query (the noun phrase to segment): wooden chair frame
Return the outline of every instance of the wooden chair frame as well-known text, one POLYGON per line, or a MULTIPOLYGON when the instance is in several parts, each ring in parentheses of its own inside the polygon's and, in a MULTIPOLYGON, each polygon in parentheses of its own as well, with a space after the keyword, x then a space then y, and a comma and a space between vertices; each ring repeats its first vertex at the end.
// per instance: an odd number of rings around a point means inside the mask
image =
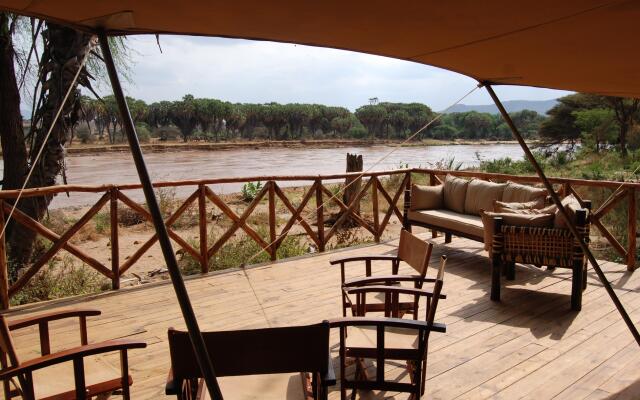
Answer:
POLYGON ((0 359, 2 366, 0 373, 5 399, 10 399, 16 396, 20 396, 24 399, 35 400, 33 372, 54 365, 67 362, 73 362, 75 389, 71 391, 54 395, 52 399, 60 400, 65 399, 77 399, 81 400, 122 389, 123 399, 130 399, 129 387, 134 382, 128 372, 128 350, 145 348, 147 343, 136 341, 119 339, 89 344, 88 339, 86 319, 90 316, 96 316, 102 313, 97 310, 85 309, 59 311, 7 322, 4 316, 0 314, 0 359), (120 352, 121 376, 116 379, 87 386, 85 377, 84 364, 84 358, 100 354, 116 352, 120 352), (51 353, 49 322, 62 319, 79 318, 81 346, 51 353), (41 357, 22 362, 18 358, 11 336, 11 331, 38 325, 41 357), (18 380, 19 386, 12 390, 11 383, 14 379, 18 380))
MULTIPOLYGON (((414 287, 420 288, 424 282, 433 282, 433 280, 425 278, 433 248, 433 244, 422 240, 408 231, 402 229, 397 254, 394 256, 378 255, 372 256, 357 256, 331 260, 329 264, 334 265, 339 264, 341 269, 341 285, 345 287, 360 286, 370 284, 378 284, 382 283, 393 284, 402 281, 410 281, 414 283, 414 287), (346 276, 345 269, 347 264, 364 261, 365 267, 365 278, 359 278, 350 280, 346 280, 346 276), (391 275, 386 275, 378 277, 372 277, 372 261, 387 261, 391 263, 391 275), (418 274, 414 275, 398 275, 401 260, 405 262, 415 269, 418 274), (389 279, 392 275, 394 279, 389 279)), ((348 300, 343 290, 342 297, 343 318, 347 316, 347 310, 353 306, 348 300)), ((384 311, 384 305, 374 303, 367 305, 369 311, 384 311)), ((406 304, 403 306, 405 311, 411 313, 414 308, 413 305, 409 306, 406 304)))
POLYGON ((427 328, 423 330, 418 329, 418 353, 414 353, 409 349, 387 349, 384 345, 384 329, 386 325, 376 322, 369 326, 375 326, 377 331, 377 348, 374 356, 371 349, 349 348, 345 346, 347 330, 341 328, 341 382, 346 382, 341 388, 341 398, 346 399, 346 389, 353 389, 352 398, 358 389, 402 391, 412 393, 412 397, 417 400, 424 394, 426 378, 427 354, 429 333, 433 330, 443 332, 447 329, 443 325, 434 323, 438 300, 446 297, 442 292, 444 272, 446 264, 446 256, 442 256, 436 279, 421 279, 433 283, 433 291, 415 287, 389 286, 390 281, 407 281, 418 282, 410 277, 389 277, 366 278, 362 280, 368 283, 387 280, 385 285, 368 284, 354 287, 343 285, 343 292, 354 314, 353 319, 363 318, 368 320, 365 313, 375 311, 384 311, 384 317, 406 321, 399 319, 410 306, 416 323, 420 298, 425 298, 425 318, 423 322, 427 328), (411 378, 411 384, 384 381, 384 361, 389 359, 406 361, 411 378), (362 358, 375 358, 377 362, 377 378, 375 382, 371 382, 367 379, 362 358), (345 380, 344 371, 346 364, 346 358, 352 358, 356 360, 356 381, 349 382, 345 380), (384 294, 383 310, 372 310, 366 299, 368 294, 384 294), (409 295, 415 297, 412 302, 400 302, 400 295, 409 295), (350 298, 355 295, 355 304, 350 298), (415 354, 419 354, 421 358, 417 359, 415 354))
POLYGON ((424 392, 424 387, 426 372, 426 361, 428 349, 428 338, 430 332, 446 332, 446 326, 440 323, 392 318, 351 317, 330 321, 331 327, 340 329, 340 380, 341 400, 346 400, 348 388, 352 390, 352 399, 358 390, 376 390, 406 392, 411 393, 412 400, 418 400, 424 392), (415 331, 419 339, 418 349, 398 349, 385 347, 385 332, 386 328, 398 328, 415 331), (347 331, 349 327, 376 327, 376 347, 350 347, 346 345, 347 331), (401 360, 407 362, 411 379, 410 383, 386 381, 384 368, 386 360, 401 360), (347 359, 376 359, 376 380, 368 380, 359 363, 356 364, 358 371, 354 380, 350 380, 346 378, 347 359))
MULTIPOLYGON (((310 397, 314 399, 327 399, 328 391, 327 387, 335 384, 336 380, 329 352, 329 322, 325 321, 315 325, 214 332, 202 332, 208 350, 213 358, 214 369, 217 377, 266 374, 290 373, 303 372, 303 388, 311 387, 310 397), (305 382, 307 373, 311 373, 311 383, 305 382)), ((171 358, 171 366, 165 391, 167 395, 176 395, 179 400, 202 399, 203 381, 188 334, 171 328, 168 333, 171 358)))

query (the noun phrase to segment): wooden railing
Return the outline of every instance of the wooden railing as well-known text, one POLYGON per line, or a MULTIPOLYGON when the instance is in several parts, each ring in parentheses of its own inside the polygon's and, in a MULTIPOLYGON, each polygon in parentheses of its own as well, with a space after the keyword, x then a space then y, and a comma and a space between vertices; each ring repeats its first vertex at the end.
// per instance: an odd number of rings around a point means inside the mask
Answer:
MULTIPOLYGON (((539 178, 532 176, 519 176, 462 171, 447 171, 424 169, 406 169, 389 171, 362 173, 361 189, 349 204, 343 203, 341 195, 335 195, 328 186, 338 180, 360 175, 359 173, 307 176, 265 176, 162 182, 155 183, 154 188, 193 187, 193 191, 165 220, 169 235, 175 243, 198 262, 202 273, 208 272, 210 259, 240 230, 260 246, 274 261, 277 257, 277 251, 296 223, 300 225, 304 233, 320 252, 325 251, 330 240, 335 237, 347 221, 365 230, 377 243, 393 218, 402 221, 402 194, 412 181, 437 185, 447 173, 458 176, 479 178, 495 181, 511 181, 533 184, 540 183, 539 178), (261 190, 242 212, 237 212, 210 186, 228 183, 259 182, 265 183, 261 190), (194 246, 178 234, 173 226, 187 209, 198 204, 198 245, 194 246), (209 224, 215 224, 207 219, 207 208, 211 203, 233 222, 213 243, 209 243, 209 224), (267 202, 268 224, 268 237, 262 237, 247 221, 262 201, 267 202), (289 186, 304 186, 304 194, 297 205, 289 199, 281 186, 284 181, 289 186), (370 219, 353 211, 364 199, 371 202, 370 219), (278 222, 276 207, 278 201, 291 214, 285 223, 278 222), (331 206, 338 218, 325 230, 326 215, 331 206)), ((15 209, 13 221, 51 241, 52 245, 13 282, 9 282, 5 239, 0 237, 0 305, 4 310, 9 307, 11 297, 18 293, 61 249, 66 251, 111 280, 112 289, 120 288, 120 277, 146 254, 158 239, 153 234, 122 262, 118 224, 119 208, 123 206, 134 211, 148 221, 152 221, 149 212, 124 192, 142 188, 137 184, 92 186, 68 185, 24 190, 22 198, 63 193, 79 192, 103 194, 98 201, 76 222, 62 234, 54 232, 42 223, 15 209), (70 242, 71 238, 108 204, 111 256, 109 262, 102 262, 70 242)), ((630 270, 636 267, 637 194, 640 189, 640 183, 627 183, 561 178, 550 178, 561 194, 575 194, 581 201, 580 188, 592 187, 615 190, 613 198, 604 204, 595 203, 592 222, 616 251, 625 259, 630 270), (603 224, 602 218, 626 199, 628 208, 628 244, 626 248, 603 224)), ((10 212, 12 203, 19 191, 8 190, 0 192, 0 225, 10 212)))

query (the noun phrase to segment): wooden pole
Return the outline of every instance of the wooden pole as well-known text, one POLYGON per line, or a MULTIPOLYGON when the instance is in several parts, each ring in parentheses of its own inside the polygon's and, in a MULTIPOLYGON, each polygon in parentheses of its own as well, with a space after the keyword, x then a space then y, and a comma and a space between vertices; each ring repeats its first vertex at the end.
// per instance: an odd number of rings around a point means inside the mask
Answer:
POLYGON ((567 210, 563 206, 561 200, 539 164, 531 152, 515 124, 492 88, 491 84, 487 83, 482 83, 486 88, 508 126, 519 143, 526 157, 540 178, 567 225, 572 234, 576 239, 582 251, 587 257, 602 284, 619 312, 638 345, 640 345, 640 334, 628 314, 600 267, 598 262, 589 248, 587 244, 582 238, 567 210))
POLYGON ((319 244, 319 252, 324 252, 325 250, 324 222, 324 211, 323 200, 322 181, 319 177, 315 180, 316 192, 316 213, 317 233, 319 244))
MULTIPOLYGON (((376 177, 372 177, 369 179, 373 180, 372 189, 372 208, 373 212, 374 232, 375 230, 374 239, 376 243, 380 243, 380 237, 382 232, 380 232, 379 214, 378 191, 378 185, 380 185, 380 181, 376 177)), ((390 208, 394 206, 390 204, 390 208)))
POLYGON ((204 341, 181 274, 177 262, 166 227, 163 220, 141 149, 134 124, 117 73, 109 45, 106 33, 102 30, 99 35, 101 49, 122 121, 122 125, 126 133, 132 155, 149 209, 172 282, 194 350, 196 357, 212 399, 217 400, 223 399, 215 374, 212 362, 204 341))
POLYGON ((206 187, 202 184, 198 186, 198 199, 199 221, 199 234, 201 265, 201 272, 206 274, 209 270, 208 243, 207 220, 206 197, 206 187))
MULTIPOLYGON (((5 240, 6 230, 0 238, 0 307, 2 310, 6 310, 10 308, 9 293, 9 275, 6 250, 6 242, 5 240)), ((4 205, 4 201, 0 200, 0 227, 5 225, 4 205)))
POLYGON ((269 227, 270 241, 270 245, 268 250, 272 261, 276 261, 276 218, 275 195, 275 181, 270 181, 266 184, 269 185, 268 198, 269 227))
POLYGON ((112 282, 112 289, 116 290, 120 288, 120 279, 119 256, 118 218, 118 187, 113 187, 110 192, 110 236, 111 252, 112 282))
POLYGON ((628 242, 627 261, 627 267, 628 271, 634 271, 636 267, 637 247, 637 209, 636 192, 634 188, 628 188, 628 242))

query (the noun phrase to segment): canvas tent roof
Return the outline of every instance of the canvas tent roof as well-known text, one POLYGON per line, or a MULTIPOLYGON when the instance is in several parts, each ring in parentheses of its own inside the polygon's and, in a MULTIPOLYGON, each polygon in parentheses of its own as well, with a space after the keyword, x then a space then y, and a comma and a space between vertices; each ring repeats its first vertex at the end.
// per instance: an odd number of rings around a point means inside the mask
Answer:
POLYGON ((441 1, 437 0, 355 1, 333 0, 314 1, 306 0, 233 0, 196 0, 179 2, 164 0, 114 0, 104 1, 70 0, 0 0, 0 7, 22 14, 43 17, 88 29, 103 28, 111 34, 172 33, 270 40, 344 49, 387 56, 432 65, 459 72, 479 80, 502 84, 528 85, 630 97, 640 97, 640 54, 637 50, 637 24, 640 19, 640 1, 566 0, 503 0, 485 1, 463 0, 441 1))

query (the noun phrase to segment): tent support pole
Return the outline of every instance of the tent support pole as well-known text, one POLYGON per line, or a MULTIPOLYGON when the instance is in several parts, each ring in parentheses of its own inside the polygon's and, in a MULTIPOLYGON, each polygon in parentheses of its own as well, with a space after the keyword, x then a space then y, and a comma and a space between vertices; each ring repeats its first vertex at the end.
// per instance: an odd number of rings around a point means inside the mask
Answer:
POLYGON ((531 164, 540 178, 571 232, 578 241, 581 249, 588 259, 597 275, 637 343, 640 345, 640 335, 634 324, 605 275, 596 259, 586 243, 582 239, 578 231, 568 213, 561 203, 559 196, 554 190, 541 167, 531 152, 519 131, 493 89, 490 83, 484 81, 482 84, 487 90, 505 121, 523 150, 527 159, 531 164))
POLYGON ((101 31, 98 35, 104 59, 114 94, 122 120, 122 125, 126 133, 130 148, 156 232, 171 279, 189 334, 197 360, 207 385, 209 392, 214 400, 222 400, 223 397, 216 379, 212 363, 207 350, 179 268, 172 247, 160 210, 140 146, 135 128, 119 79, 108 43, 108 38, 105 32, 101 31))

